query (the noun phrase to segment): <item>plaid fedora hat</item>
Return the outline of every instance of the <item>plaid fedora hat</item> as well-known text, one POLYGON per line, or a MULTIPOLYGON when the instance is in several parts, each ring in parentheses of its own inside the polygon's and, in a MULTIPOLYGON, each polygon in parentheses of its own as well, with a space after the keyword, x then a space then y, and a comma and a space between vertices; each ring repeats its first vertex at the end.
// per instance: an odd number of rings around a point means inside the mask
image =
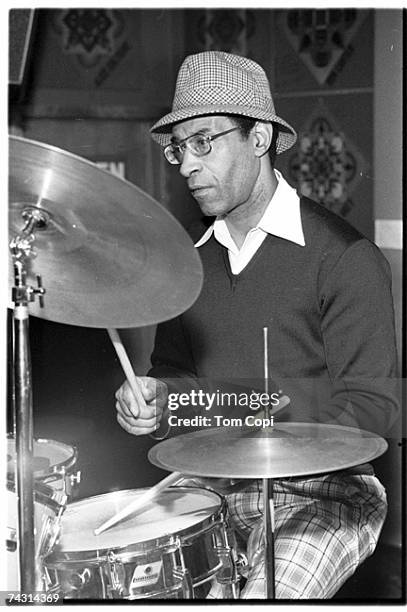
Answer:
POLYGON ((295 130, 285 121, 276 115, 267 77, 263 69, 255 62, 247 58, 219 51, 208 51, 189 56, 185 59, 179 71, 174 96, 172 111, 159 120, 150 130, 152 136, 162 147, 170 143, 172 127, 175 123, 189 118, 212 114, 240 115, 260 120, 273 122, 279 124, 279 134, 277 142, 277 153, 281 153, 293 146, 297 138, 295 130))

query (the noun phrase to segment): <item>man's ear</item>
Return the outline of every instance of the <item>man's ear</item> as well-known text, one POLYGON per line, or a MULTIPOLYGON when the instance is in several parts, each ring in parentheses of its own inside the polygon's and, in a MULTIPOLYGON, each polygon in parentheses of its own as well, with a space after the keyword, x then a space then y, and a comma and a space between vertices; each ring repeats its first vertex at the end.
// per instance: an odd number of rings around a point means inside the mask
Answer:
POLYGON ((268 151, 271 145, 273 133, 273 127, 271 123, 259 121, 255 125, 253 132, 255 150, 255 154, 259 157, 265 155, 268 151))

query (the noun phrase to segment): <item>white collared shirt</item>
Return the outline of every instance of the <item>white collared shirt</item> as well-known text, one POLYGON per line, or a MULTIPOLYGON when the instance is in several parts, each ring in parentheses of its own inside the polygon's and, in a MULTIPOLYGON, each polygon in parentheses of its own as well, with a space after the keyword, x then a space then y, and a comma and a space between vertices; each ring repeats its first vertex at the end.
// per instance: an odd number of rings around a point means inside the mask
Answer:
POLYGON ((229 258, 232 274, 238 274, 246 267, 265 239, 268 233, 296 243, 301 246, 305 246, 300 210, 300 200, 296 190, 291 187, 278 170, 274 170, 278 183, 271 200, 257 226, 249 230, 241 248, 239 249, 231 236, 225 220, 217 218, 194 246, 198 248, 207 242, 213 233, 216 240, 228 249, 229 258))

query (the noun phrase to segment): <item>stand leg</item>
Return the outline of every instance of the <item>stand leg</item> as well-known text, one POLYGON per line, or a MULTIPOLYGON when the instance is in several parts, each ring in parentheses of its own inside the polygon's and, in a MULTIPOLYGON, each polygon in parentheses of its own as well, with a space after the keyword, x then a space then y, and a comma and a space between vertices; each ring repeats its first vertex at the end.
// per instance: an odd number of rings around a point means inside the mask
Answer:
POLYGON ((273 490, 273 479, 263 478, 263 500, 264 512, 263 516, 264 524, 264 560, 265 582, 264 587, 265 595, 265 599, 275 599, 275 570, 274 547, 274 513, 273 490))

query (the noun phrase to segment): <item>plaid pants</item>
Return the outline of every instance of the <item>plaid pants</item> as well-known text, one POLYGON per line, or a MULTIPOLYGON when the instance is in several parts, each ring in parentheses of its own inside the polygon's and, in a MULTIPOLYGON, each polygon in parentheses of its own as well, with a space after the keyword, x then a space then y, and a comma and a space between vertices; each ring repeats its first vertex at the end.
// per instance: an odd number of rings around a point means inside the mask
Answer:
MULTIPOLYGON (((375 549, 387 512, 386 494, 384 488, 375 476, 351 475, 342 472, 309 479, 278 480, 274 482, 275 535, 275 569, 276 599, 322 599, 331 598, 357 568, 375 549)), ((246 584, 240 595, 241 599, 264 599, 263 503, 261 481, 249 481, 243 490, 226 496, 230 523, 234 529, 239 542, 246 543, 249 564, 246 584)), ((207 599, 222 599, 221 585, 214 581, 207 599)))

